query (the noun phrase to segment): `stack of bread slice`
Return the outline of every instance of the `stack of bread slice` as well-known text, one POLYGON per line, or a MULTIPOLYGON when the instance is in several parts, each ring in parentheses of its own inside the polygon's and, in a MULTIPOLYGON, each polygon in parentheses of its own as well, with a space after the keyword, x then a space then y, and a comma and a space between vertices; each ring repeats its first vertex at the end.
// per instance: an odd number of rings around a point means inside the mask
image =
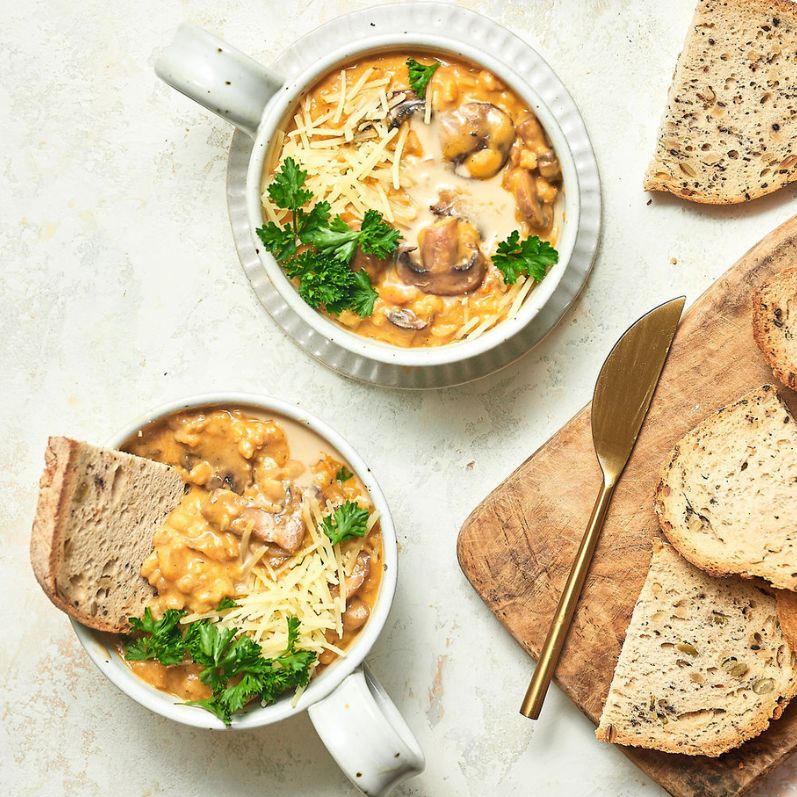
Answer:
POLYGON ((670 544, 655 539, 650 569, 631 620, 596 734, 604 741, 694 755, 718 756, 762 732, 797 693, 797 663, 794 628, 797 581, 797 524, 794 520, 794 498, 797 494, 797 424, 773 387, 766 384, 712 415, 681 439, 665 464, 654 502, 660 525, 670 544))

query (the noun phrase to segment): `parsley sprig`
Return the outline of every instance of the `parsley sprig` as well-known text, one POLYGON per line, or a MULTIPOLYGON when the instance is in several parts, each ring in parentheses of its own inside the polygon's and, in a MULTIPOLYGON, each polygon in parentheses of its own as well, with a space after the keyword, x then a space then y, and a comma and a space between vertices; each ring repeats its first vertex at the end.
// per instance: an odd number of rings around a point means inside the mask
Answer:
POLYGON ((435 62, 429 65, 425 65, 410 57, 406 61, 408 71, 410 87, 417 95, 421 99, 425 98, 427 87, 434 73, 440 66, 440 62, 435 62))
POLYGON ((324 517, 321 522, 322 529, 331 541, 333 545, 357 537, 362 537, 366 534, 369 511, 352 501, 346 501, 331 514, 324 517))
MULTIPOLYGON (((186 611, 167 610, 159 620, 155 621, 148 607, 143 618, 130 618, 131 629, 138 635, 127 642, 126 657, 129 661, 156 660, 168 666, 190 661, 202 667, 199 677, 212 691, 211 698, 185 703, 207 709, 227 725, 231 725, 231 716, 257 698, 263 706, 272 704, 284 693, 305 686, 309 681, 316 653, 296 648, 300 623, 297 617, 288 617, 288 639, 285 651, 274 659, 264 658, 259 643, 234 628, 221 628, 216 624, 201 620, 185 625, 182 633, 179 622, 186 611)), ((218 608, 232 608, 228 604, 218 608)))
POLYGON ((126 658, 131 661, 156 660, 167 666, 182 663, 185 653, 182 635, 179 626, 179 621, 186 612, 171 609, 166 611, 156 622, 149 608, 146 608, 142 618, 129 618, 131 631, 141 634, 127 643, 126 658))
POLYGON ((508 286, 514 284, 520 275, 526 275, 539 282, 543 279, 549 267, 557 263, 559 258, 558 252, 546 241, 541 240, 538 236, 529 236, 520 242, 519 233, 516 229, 509 235, 507 239, 498 244, 497 250, 492 259, 493 264, 501 271, 504 281, 508 286))
POLYGON ((339 215, 332 219, 330 205, 325 201, 316 202, 310 210, 304 208, 313 198, 312 192, 305 187, 307 173, 299 167, 295 160, 289 157, 284 160, 267 189, 269 196, 277 207, 291 212, 290 223, 282 227, 272 221, 257 229, 257 233, 266 248, 280 264, 289 278, 298 280, 298 290, 302 299, 315 309, 322 305, 334 316, 349 309, 363 317, 372 315, 377 295, 365 270, 353 271, 349 266, 358 246, 364 254, 385 259, 397 249, 400 233, 384 221, 379 211, 370 210, 365 213, 359 230, 352 229, 339 215))

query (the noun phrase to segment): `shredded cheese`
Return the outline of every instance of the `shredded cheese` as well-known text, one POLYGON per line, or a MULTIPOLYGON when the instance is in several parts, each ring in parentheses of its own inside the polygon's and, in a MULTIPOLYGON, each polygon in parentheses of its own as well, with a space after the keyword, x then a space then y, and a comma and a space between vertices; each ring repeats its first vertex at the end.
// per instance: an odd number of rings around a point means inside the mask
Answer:
POLYGON ((343 112, 346 95, 346 69, 341 70, 340 78, 339 101, 332 121, 337 124, 340 120, 343 112))
MULTIPOLYGON (((347 78, 347 70, 343 69, 334 87, 322 96, 326 104, 316 116, 309 95, 304 98, 293 119, 293 129, 282 137, 275 150, 280 162, 291 156, 308 175, 307 186, 317 201, 329 201, 332 214, 361 218, 369 208, 378 208, 390 223, 406 217, 406 207, 409 197, 402 189, 401 156, 409 131, 409 125, 403 125, 401 130, 388 128, 387 117, 390 109, 387 91, 390 84, 390 77, 380 77, 373 68, 367 68, 351 86, 347 78)), ((276 207, 264 190, 262 198, 266 219, 283 224, 288 213, 276 207)))
POLYGON ((394 152, 393 159, 392 178, 393 188, 398 191, 401 187, 400 172, 401 157, 409 133, 410 127, 408 121, 401 125, 401 131, 394 152))

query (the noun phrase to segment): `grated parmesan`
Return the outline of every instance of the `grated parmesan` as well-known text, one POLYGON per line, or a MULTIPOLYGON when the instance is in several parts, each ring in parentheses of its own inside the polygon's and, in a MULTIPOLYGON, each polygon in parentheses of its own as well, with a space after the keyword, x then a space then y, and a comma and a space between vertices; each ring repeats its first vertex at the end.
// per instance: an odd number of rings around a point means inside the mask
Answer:
MULTIPOLYGON (((326 633, 333 630, 339 639, 343 636, 342 617, 346 607, 345 578, 352 572, 358 555, 366 542, 366 536, 344 554, 340 545, 333 545, 321 528, 322 509, 313 497, 303 501, 301 509, 310 540, 304 547, 276 569, 272 568, 266 560, 261 560, 266 546, 260 546, 243 567, 250 567, 245 593, 236 597, 237 606, 228 610, 189 614, 180 621, 185 624, 200 620, 211 620, 226 628, 235 628, 251 636, 261 647, 264 657, 278 657, 287 647, 287 619, 294 616, 300 620, 298 648, 315 652, 317 657, 327 650, 341 657, 347 655, 342 647, 326 640, 326 633), (338 587, 338 595, 333 595, 330 585, 338 587)), ((366 530, 371 531, 379 519, 379 512, 373 511, 369 517, 366 530)))
MULTIPOLYGON (((369 208, 379 208, 390 223, 406 216, 407 194, 402 190, 401 155, 409 130, 407 125, 391 130, 386 123, 389 107, 387 91, 391 78, 374 76, 374 68, 367 68, 352 85, 348 85, 346 69, 341 70, 336 87, 323 95, 323 100, 332 107, 313 117, 313 107, 309 96, 305 97, 293 118, 293 129, 283 136, 276 149, 280 162, 291 156, 308 175, 306 185, 317 201, 329 201, 333 215, 349 215, 360 219, 369 208)), ((263 192, 262 200, 266 219, 282 224, 288 214, 274 205, 267 192, 263 192)))

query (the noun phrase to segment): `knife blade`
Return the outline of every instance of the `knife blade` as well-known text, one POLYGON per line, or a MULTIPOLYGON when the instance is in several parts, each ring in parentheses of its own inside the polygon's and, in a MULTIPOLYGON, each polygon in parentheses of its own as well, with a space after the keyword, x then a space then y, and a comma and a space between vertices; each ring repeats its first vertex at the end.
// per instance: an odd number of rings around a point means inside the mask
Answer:
POLYGON ((595 387, 591 412, 591 420, 594 448, 603 476, 603 482, 544 644, 521 708, 521 715, 537 720, 564 645, 615 488, 628 462, 652 399, 671 346, 685 302, 685 297, 679 297, 654 308, 628 328, 612 349, 602 367, 595 387))

